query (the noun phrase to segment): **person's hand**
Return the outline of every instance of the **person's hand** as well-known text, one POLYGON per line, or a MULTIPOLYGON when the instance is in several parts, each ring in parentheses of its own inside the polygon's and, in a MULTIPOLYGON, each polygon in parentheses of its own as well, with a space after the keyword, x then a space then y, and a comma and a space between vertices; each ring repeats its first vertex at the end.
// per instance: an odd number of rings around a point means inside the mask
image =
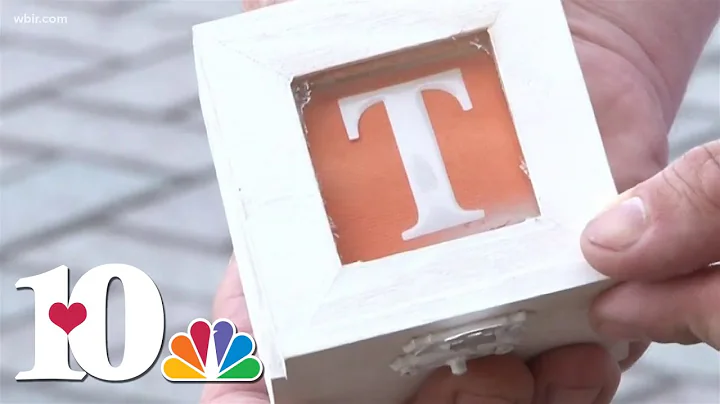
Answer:
MULTIPOLYGON (((228 267, 218 289, 213 306, 213 321, 220 318, 228 319, 235 324, 237 332, 244 332, 252 335, 252 330, 247 310, 245 298, 235 257, 233 256, 230 260, 228 267)), ((262 378, 253 383, 209 383, 205 385, 201 399, 201 403, 214 404, 269 404, 268 395, 262 378)))
POLYGON ((621 195, 617 204, 603 213, 586 228, 582 243, 584 253, 593 266, 610 277, 623 282, 598 297, 593 308, 593 319, 598 331, 615 338, 689 344, 704 342, 720 350, 720 266, 711 264, 720 262, 720 140, 695 148, 656 176, 621 195))
MULTIPOLYGON (((717 2, 700 0, 695 2, 669 1, 661 3, 637 2, 610 2, 602 0, 564 0, 565 9, 616 185, 621 193, 653 176, 652 184, 660 182, 655 175, 668 164, 668 133, 683 97, 691 73, 710 33, 717 23, 720 7, 717 2)), ((654 276, 661 279, 660 273, 649 270, 659 262, 664 263, 656 268, 688 268, 694 261, 682 262, 682 253, 673 260, 663 261, 674 249, 663 250, 664 254, 651 256, 655 250, 668 247, 659 242, 634 251, 633 259, 605 250, 590 242, 594 232, 616 225, 611 216, 595 221, 587 230, 581 242, 584 254, 594 268, 618 280, 647 281, 654 276)), ((596 326, 609 336, 622 339, 632 336, 629 327, 620 327, 621 332, 608 332, 618 321, 634 319, 638 321, 654 303, 641 294, 635 294, 632 284, 613 289, 597 301, 594 310, 596 326), (623 296, 632 296, 635 300, 619 303, 623 296), (619 313, 627 309, 626 318, 619 313), (609 315, 613 308, 617 317, 609 315)), ((630 353, 621 366, 626 369, 636 362, 646 350, 650 340, 664 341, 654 334, 638 332, 631 338, 630 353)), ((711 239, 703 240, 704 235, 687 230, 679 241, 698 245, 711 239)), ((679 213, 675 217, 677 226, 692 226, 692 217, 679 213)), ((642 319, 644 326, 659 326, 658 317, 649 316, 642 319)), ((673 166, 662 173, 659 178, 672 178, 677 167, 673 166)), ((674 298, 669 294, 663 297, 669 300, 664 306, 656 306, 658 315, 674 298)), ((639 188, 651 194, 658 185, 643 185, 639 188)), ((660 220, 665 210, 655 210, 654 220, 660 220)), ((694 157, 702 156, 702 151, 694 151, 694 157)), ((675 185, 672 179, 668 186, 675 185)), ((623 196, 634 195, 634 191, 623 196)))

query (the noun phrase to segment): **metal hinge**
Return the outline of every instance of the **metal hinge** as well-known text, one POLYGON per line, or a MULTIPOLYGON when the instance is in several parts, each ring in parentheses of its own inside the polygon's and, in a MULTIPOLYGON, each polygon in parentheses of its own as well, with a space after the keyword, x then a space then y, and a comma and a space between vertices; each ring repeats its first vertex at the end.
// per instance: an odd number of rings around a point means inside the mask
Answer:
POLYGON ((392 369, 404 375, 413 375, 420 371, 447 365, 451 368, 453 374, 462 376, 467 370, 466 361, 490 355, 501 355, 511 352, 518 343, 528 314, 525 310, 513 314, 480 321, 463 326, 413 339, 403 347, 404 354, 398 358, 390 365, 392 369))

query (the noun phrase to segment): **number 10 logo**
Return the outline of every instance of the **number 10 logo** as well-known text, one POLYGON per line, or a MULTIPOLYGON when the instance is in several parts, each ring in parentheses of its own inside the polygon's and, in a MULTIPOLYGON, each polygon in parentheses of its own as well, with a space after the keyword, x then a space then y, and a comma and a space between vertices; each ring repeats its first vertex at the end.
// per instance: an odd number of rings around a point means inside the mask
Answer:
POLYGON ((15 289, 30 289, 34 290, 35 310, 35 363, 31 370, 18 373, 15 380, 59 380, 82 381, 88 374, 103 381, 128 381, 143 375, 155 362, 161 351, 164 335, 164 310, 161 296, 155 283, 140 269, 125 264, 109 264, 92 268, 80 278, 69 297, 69 269, 64 265, 39 275, 19 279, 15 289), (107 348, 107 298, 109 284, 114 278, 122 282, 125 298, 125 347, 122 363, 116 367, 109 363, 107 348), (68 348, 83 371, 70 369, 68 348))

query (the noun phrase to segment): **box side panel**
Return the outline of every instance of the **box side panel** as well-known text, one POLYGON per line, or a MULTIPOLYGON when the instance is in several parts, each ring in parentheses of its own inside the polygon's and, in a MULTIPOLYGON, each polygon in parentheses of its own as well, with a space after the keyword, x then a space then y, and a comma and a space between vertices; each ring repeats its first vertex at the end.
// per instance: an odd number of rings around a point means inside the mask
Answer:
POLYGON ((514 353, 524 358, 529 358, 552 348, 578 343, 595 342, 605 345, 619 361, 627 356, 627 343, 615 345, 598 337, 591 329, 588 321, 587 312, 591 299, 610 284, 604 282, 489 309, 474 314, 374 338, 327 350, 289 359, 286 363, 288 380, 277 380, 274 384, 277 404, 292 404, 300 402, 304 404, 369 404, 398 404, 410 397, 430 372, 425 371, 413 376, 402 376, 390 368, 390 364, 403 353, 402 347, 414 338, 466 324, 523 310, 530 313, 514 353))
POLYGON ((223 63, 223 53, 227 51, 216 44, 211 38, 196 31, 194 35, 194 49, 200 101, 223 203, 229 225, 235 256, 242 281, 245 300, 254 335, 258 345, 258 354, 265 365, 265 379, 269 380, 276 377, 284 377, 284 364, 277 350, 271 318, 264 301, 264 297, 247 250, 244 230, 241 224, 242 206, 235 177, 232 171, 230 161, 232 150, 229 149, 222 130, 217 119, 215 102, 213 95, 214 85, 206 70, 207 64, 223 63))

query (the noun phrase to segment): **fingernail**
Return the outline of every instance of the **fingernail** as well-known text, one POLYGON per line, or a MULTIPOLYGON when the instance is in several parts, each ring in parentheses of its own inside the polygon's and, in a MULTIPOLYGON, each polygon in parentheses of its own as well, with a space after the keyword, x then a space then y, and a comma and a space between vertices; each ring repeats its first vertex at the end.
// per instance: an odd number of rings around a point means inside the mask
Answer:
POLYGON ((486 397, 464 394, 462 394, 456 399, 455 404, 512 404, 512 402, 501 398, 493 397, 486 397))
POLYGON ((548 404, 593 404, 600 393, 600 388, 580 389, 573 389, 556 387, 558 388, 550 388, 548 395, 548 404))
POLYGON ((638 197, 632 197, 602 213, 589 223, 584 233, 590 242, 596 245, 610 250, 621 251, 627 249, 638 241, 643 234, 647 227, 647 219, 646 210, 642 200, 638 197))

